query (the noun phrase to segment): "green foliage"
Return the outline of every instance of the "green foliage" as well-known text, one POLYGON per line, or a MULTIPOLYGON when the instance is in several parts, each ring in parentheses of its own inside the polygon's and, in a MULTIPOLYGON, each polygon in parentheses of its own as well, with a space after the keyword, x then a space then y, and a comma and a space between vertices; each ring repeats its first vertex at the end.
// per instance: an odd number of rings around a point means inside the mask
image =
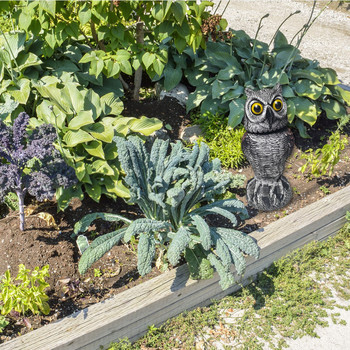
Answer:
MULTIPOLYGON (((51 58, 58 52, 62 46, 69 44, 75 47, 77 43, 86 45, 88 49, 83 56, 79 57, 80 63, 86 63, 90 75, 97 78, 102 74, 107 78, 113 77, 118 78, 121 73, 131 75, 141 66, 150 77, 161 75, 166 64, 168 54, 162 43, 170 42, 180 54, 187 46, 194 50, 201 46, 205 46, 205 39, 201 30, 202 20, 207 18, 211 15, 204 9, 214 4, 208 1, 204 1, 197 5, 195 1, 182 2, 146 1, 127 1, 113 2, 105 0, 101 1, 61 1, 35 0, 30 2, 20 1, 19 5, 11 1, 7 7, 0 9, 5 13, 11 12, 19 30, 25 31, 29 37, 33 36, 41 42, 42 55, 46 58, 51 58)), ((224 20, 220 25, 225 26, 224 20)))
MULTIPOLYGON (((236 177, 229 173, 222 173, 219 159, 209 161, 209 147, 205 144, 195 144, 193 149, 185 148, 180 141, 169 145, 169 141, 155 140, 149 152, 138 137, 130 137, 126 140, 120 137, 116 137, 119 159, 126 174, 125 180, 130 190, 130 202, 138 205, 146 217, 135 220, 129 226, 97 238, 83 254, 79 263, 79 269, 82 274, 99 258, 122 239, 127 242, 133 237, 138 236, 138 270, 142 276, 150 271, 157 247, 164 264, 177 265, 184 256, 189 266, 192 278, 211 278, 215 266, 220 275, 222 288, 227 288, 235 282, 230 267, 233 262, 239 275, 244 272, 245 262, 242 252, 257 258, 259 253, 258 246, 252 238, 237 230, 209 226, 204 219, 207 215, 218 214, 228 219, 235 227, 238 223, 237 218, 246 219, 248 214, 242 202, 236 199, 215 200, 216 196, 224 194, 236 177)), ((75 234, 87 229, 87 226, 78 222, 75 227, 75 234)))
POLYGON ((298 170, 303 173, 306 172, 311 176, 318 177, 328 174, 330 177, 336 164, 337 164, 340 158, 341 151, 343 151, 345 147, 348 143, 348 139, 344 135, 342 138, 340 130, 337 130, 330 135, 328 143, 321 148, 315 150, 309 149, 300 155, 300 158, 305 160, 305 163, 298 170))
POLYGON ((91 198, 98 202, 103 193, 113 198, 120 197, 128 197, 128 191, 122 182, 120 167, 116 164, 117 148, 112 142, 114 135, 125 136, 130 133, 140 133, 144 135, 149 135, 163 125, 157 118, 128 118, 120 115, 124 105, 113 92, 100 96, 91 89, 79 89, 76 83, 66 83, 64 88, 57 88, 58 80, 52 77, 49 84, 44 85, 40 84, 35 85, 42 96, 48 99, 43 101, 37 108, 37 118, 43 122, 55 125, 60 139, 60 149, 68 163, 76 170, 76 174, 80 183, 72 193, 60 189, 57 193, 59 207, 64 208, 72 195, 82 194, 82 185, 91 198))
POLYGON ((2 333, 4 329, 9 323, 4 316, 0 315, 0 333, 2 333))
MULTIPOLYGON (((175 70, 182 71, 188 82, 196 89, 189 96, 187 107, 187 112, 199 107, 202 114, 209 112, 214 115, 218 113, 224 113, 228 119, 225 123, 234 128, 240 124, 243 118, 245 99, 244 91, 246 87, 262 89, 275 86, 278 82, 282 85, 284 97, 288 105, 288 121, 297 128, 302 137, 307 137, 305 123, 312 127, 323 109, 326 113, 328 119, 337 119, 346 115, 346 104, 350 105, 350 92, 344 90, 337 85, 339 81, 335 71, 329 68, 322 68, 317 61, 312 61, 301 57, 298 47, 311 24, 307 23, 302 30, 297 44, 290 44, 279 29, 269 44, 250 38, 243 30, 232 30, 232 39, 219 42, 208 42, 205 48, 200 48, 194 53, 187 49, 180 55, 173 50, 169 51, 168 64, 173 65, 175 70)), ((167 76, 167 70, 165 68, 162 79, 164 86, 167 76)))
POLYGON ((17 195, 13 192, 9 192, 5 197, 4 202, 6 206, 10 209, 14 211, 19 209, 19 203, 17 195))
POLYGON ((22 281, 15 284, 12 279, 9 270, 6 271, 0 283, 1 289, 0 288, 1 314, 4 315, 8 315, 12 309, 24 315, 29 310, 34 314, 38 314, 42 313, 46 315, 51 311, 47 301, 49 299, 44 290, 50 286, 44 279, 49 276, 49 266, 45 265, 41 270, 37 267, 31 272, 22 264, 20 264, 18 274, 15 280, 22 281))
MULTIPOLYGON (((239 168, 246 160, 241 148, 241 141, 245 131, 244 126, 239 126, 234 129, 228 126, 227 125, 226 117, 224 113, 218 113, 212 114, 211 112, 207 112, 200 115, 200 116, 195 122, 200 125, 205 135, 204 140, 208 145, 210 149, 210 155, 211 159, 218 158, 221 162, 222 166, 226 168, 239 168)), ((202 142, 202 139, 198 140, 202 142)))

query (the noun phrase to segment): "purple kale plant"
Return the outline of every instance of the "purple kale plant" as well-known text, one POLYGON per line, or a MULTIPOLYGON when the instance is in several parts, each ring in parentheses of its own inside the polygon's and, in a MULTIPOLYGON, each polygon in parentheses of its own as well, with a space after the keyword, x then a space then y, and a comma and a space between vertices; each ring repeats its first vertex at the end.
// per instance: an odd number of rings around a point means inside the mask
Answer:
POLYGON ((77 183, 74 169, 66 164, 59 153, 55 148, 53 144, 57 137, 54 127, 51 125, 42 125, 34 129, 32 133, 28 136, 27 129, 29 121, 29 116, 23 112, 18 115, 14 122, 12 127, 5 125, 0 119, 0 202, 4 201, 6 195, 10 192, 14 192, 18 195, 20 216, 20 229, 24 230, 25 226, 24 203, 24 198, 27 192, 41 202, 46 199, 52 199, 55 193, 56 189, 60 187, 67 188, 77 183))

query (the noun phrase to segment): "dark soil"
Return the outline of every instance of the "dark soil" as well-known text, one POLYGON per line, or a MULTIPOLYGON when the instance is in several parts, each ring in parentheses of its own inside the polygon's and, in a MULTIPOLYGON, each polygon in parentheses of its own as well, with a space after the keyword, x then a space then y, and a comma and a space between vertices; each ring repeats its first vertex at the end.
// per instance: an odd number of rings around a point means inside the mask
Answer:
MULTIPOLYGON (((56 213, 55 201, 36 203, 28 199, 28 209, 36 209, 26 219, 27 228, 24 232, 20 231, 18 213, 12 211, 0 221, 0 276, 9 268, 12 276, 16 276, 19 264, 24 264, 29 270, 49 264, 50 272, 48 295, 51 311, 48 316, 26 316, 26 319, 13 313, 10 317, 10 324, 0 336, 0 343, 65 316, 109 297, 157 275, 160 273, 155 267, 148 276, 140 277, 137 271, 137 259, 135 248, 130 244, 115 247, 101 259, 95 263, 86 275, 81 276, 78 271, 79 252, 74 239, 70 237, 73 232, 74 224, 86 214, 93 212, 114 212, 130 218, 140 217, 141 213, 138 208, 126 205, 123 200, 114 201, 104 197, 97 203, 87 197, 83 202, 75 199, 65 212, 56 213), (57 226, 55 227, 39 217, 37 213, 47 213, 52 215, 57 226)), ((294 153, 288 160, 285 173, 294 190, 294 197, 291 203, 281 210, 265 213, 248 208, 252 217, 243 224, 242 230, 249 232, 266 225, 305 206, 327 195, 319 189, 323 185, 332 193, 346 186, 350 181, 349 159, 350 155, 350 146, 343 152, 341 161, 336 165, 333 176, 310 180, 297 171, 303 162, 299 157, 300 149, 320 146, 322 136, 328 135, 335 126, 334 122, 322 118, 309 132, 312 138, 307 140, 301 139, 295 131, 296 144, 294 153)), ((172 127, 169 133, 172 140, 178 139, 181 131, 190 121, 183 108, 173 100, 166 98, 162 101, 125 102, 124 116, 139 116, 156 117, 172 127)), ((97 221, 90 229, 89 238, 93 239, 96 235, 109 232, 115 228, 114 224, 101 221, 97 221)), ((250 166, 241 169, 232 171, 246 175, 247 180, 254 176, 250 166)), ((236 195, 246 204, 245 189, 240 189, 236 195)))

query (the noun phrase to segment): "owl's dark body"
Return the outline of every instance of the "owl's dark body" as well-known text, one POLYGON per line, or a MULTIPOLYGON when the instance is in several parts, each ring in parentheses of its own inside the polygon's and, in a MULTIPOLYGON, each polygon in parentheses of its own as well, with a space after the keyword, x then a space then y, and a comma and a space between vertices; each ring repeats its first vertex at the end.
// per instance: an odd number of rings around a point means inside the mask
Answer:
POLYGON ((272 89, 265 89, 258 91, 246 90, 247 100, 245 109, 244 124, 247 131, 242 140, 242 149, 253 169, 255 177, 248 182, 247 187, 247 194, 248 204, 257 209, 265 211, 275 210, 283 207, 292 199, 292 190, 288 181, 283 175, 286 161, 292 151, 294 144, 294 138, 292 132, 287 127, 288 122, 287 115, 287 107, 282 95, 280 85, 272 89))

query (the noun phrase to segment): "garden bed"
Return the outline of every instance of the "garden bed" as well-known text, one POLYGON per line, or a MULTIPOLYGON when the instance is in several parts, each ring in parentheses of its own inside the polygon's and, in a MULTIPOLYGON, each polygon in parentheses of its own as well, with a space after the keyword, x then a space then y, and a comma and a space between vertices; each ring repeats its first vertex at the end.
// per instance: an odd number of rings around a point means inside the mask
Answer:
MULTIPOLYGON (((109 299, 74 313, 68 317, 1 345, 0 349, 95 349, 102 345, 107 346, 111 341, 128 336, 132 341, 141 336, 151 324, 159 325, 167 319, 193 307, 210 303, 212 299, 220 298, 240 288, 238 284, 224 291, 219 287, 217 274, 213 279, 198 281, 190 280, 186 264, 145 282, 109 299)), ((350 208, 350 186, 305 207, 271 224, 252 233, 261 249, 261 254, 259 260, 249 259, 244 277, 239 282, 244 285, 248 283, 260 272, 275 260, 313 240, 322 240, 336 233, 345 224, 345 214, 350 208)))
MULTIPOLYGON (((50 285, 48 292, 51 311, 48 316, 29 316, 25 318, 15 314, 11 315, 11 323, 0 336, 0 343, 11 344, 10 340, 19 334, 23 334, 76 312, 86 315, 86 312, 79 311, 93 304, 95 309, 100 309, 99 302, 106 303, 108 298, 142 283, 141 289, 153 290, 154 284, 161 283, 155 294, 172 293, 171 285, 175 275, 181 275, 180 280, 186 277, 186 268, 182 267, 156 278, 153 282, 147 280, 160 274, 155 267, 148 276, 140 277, 137 271, 136 252, 132 244, 114 247, 111 252, 95 263, 86 275, 81 276, 78 272, 79 253, 74 240, 70 238, 75 222, 88 213, 97 211, 118 213, 133 219, 139 217, 141 213, 138 208, 126 205, 121 199, 115 202, 104 197, 99 204, 87 198, 82 202, 74 199, 66 211, 57 214, 55 202, 31 203, 34 211, 27 219, 27 230, 23 232, 19 230, 19 220, 16 212, 12 212, 0 221, 1 242, 0 251, 0 275, 10 268, 12 277, 17 274, 18 264, 23 263, 29 269, 50 264, 50 277, 48 281, 50 285), (37 216, 40 211, 51 214, 57 226, 37 216), (158 279, 163 277, 168 281, 166 285, 158 279)), ((295 152, 288 161, 285 174, 290 181, 294 191, 294 198, 288 206, 278 211, 264 213, 249 209, 251 216, 240 229, 248 233, 263 228, 270 223, 285 216, 283 220, 291 218, 290 214, 323 197, 326 204, 329 197, 326 193, 334 193, 346 186, 350 180, 348 161, 350 154, 350 146, 345 149, 340 162, 336 166, 333 176, 310 180, 297 171, 304 161, 299 159, 300 150, 311 146, 316 147, 328 139, 320 140, 335 126, 334 122, 321 118, 310 131, 311 139, 301 139, 295 132, 296 142, 295 152)), ((190 122, 183 108, 170 99, 163 101, 151 101, 139 103, 126 103, 125 115, 136 116, 144 114, 150 117, 158 117, 172 128, 170 135, 173 140, 178 139, 181 129, 190 122)), ((110 232, 111 228, 109 223, 97 222, 90 230, 89 238, 93 238, 93 234, 110 232)), ((246 276, 254 269, 266 266, 263 251, 261 259, 249 265, 246 276)), ((241 169, 232 171, 247 175, 247 180, 254 175, 248 165, 241 169)), ((221 292, 215 280, 200 282, 216 290, 220 295, 221 292)), ((205 290, 197 293, 195 299, 201 300, 208 292, 205 290)), ((141 329, 156 321, 140 320, 141 329)), ((239 190, 237 196, 245 203, 245 190, 239 190)), ((197 282, 191 281, 186 284, 193 289, 197 282)), ((169 311, 158 311, 168 317, 172 315, 169 311)), ((288 244, 283 252, 295 247, 288 244)), ((303 239, 310 239, 303 236, 298 244, 304 244, 303 239)), ((125 306, 124 312, 128 313, 129 307, 125 306)), ((114 339, 120 337, 116 332, 114 339)), ((184 307, 191 307, 185 302, 184 307)), ((341 218, 337 225, 343 223, 341 218)), ((183 295, 188 293, 182 290, 183 295)), ((178 309, 175 304, 174 311, 178 309)), ((29 334, 35 334, 37 330, 29 334)), ((340 211, 341 216, 345 213, 340 211)))

